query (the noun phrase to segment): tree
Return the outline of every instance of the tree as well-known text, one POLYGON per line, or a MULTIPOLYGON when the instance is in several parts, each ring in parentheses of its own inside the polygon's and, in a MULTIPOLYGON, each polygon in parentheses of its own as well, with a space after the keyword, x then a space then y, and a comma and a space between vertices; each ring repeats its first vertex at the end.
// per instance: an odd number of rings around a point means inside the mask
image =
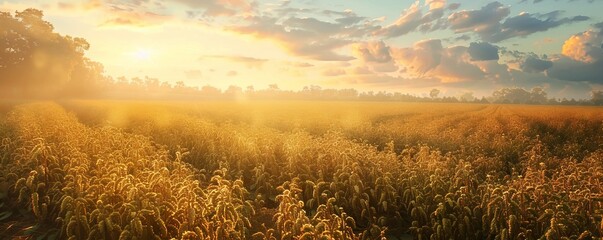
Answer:
POLYGON ((84 38, 73 38, 69 36, 62 36, 54 32, 54 27, 48 22, 43 20, 43 11, 35 9, 27 9, 21 12, 17 11, 14 16, 7 12, 0 12, 0 46, 0 95, 15 97, 31 97, 42 98, 68 94, 90 94, 93 89, 106 84, 108 80, 102 76, 103 69, 101 65, 84 57, 84 53, 90 46, 84 38))
POLYGON ((474 100, 475 98, 473 94, 473 92, 466 92, 464 93, 459 96, 459 100, 463 102, 469 102, 474 100))
POLYGON ((530 100, 531 96, 531 94, 525 90, 521 88, 503 88, 493 92, 492 97, 493 97, 493 101, 499 103, 512 103, 517 104, 522 103, 526 103, 530 100))
POLYGON ((230 97, 239 97, 243 95, 243 90, 241 87, 233 85, 230 85, 226 90, 224 93, 226 95, 230 97))
POLYGON ((548 102, 547 95, 547 93, 540 87, 533 87, 530 93, 530 102, 533 103, 544 104, 548 102))
POLYGON ((504 88, 494 91, 492 95, 493 102, 501 103, 528 104, 545 104, 549 101, 547 97, 547 92, 543 89, 539 87, 535 87, 529 92, 522 88, 504 88))
POLYGON ((268 86, 270 91, 279 91, 279 88, 277 84, 269 84, 268 86))
POLYGON ((591 93, 591 102, 596 105, 603 105, 603 91, 600 90, 594 91, 594 89, 591 93))
POLYGON ((440 90, 439 89, 435 89, 435 88, 431 90, 429 94, 431 98, 437 98, 440 93, 440 90))

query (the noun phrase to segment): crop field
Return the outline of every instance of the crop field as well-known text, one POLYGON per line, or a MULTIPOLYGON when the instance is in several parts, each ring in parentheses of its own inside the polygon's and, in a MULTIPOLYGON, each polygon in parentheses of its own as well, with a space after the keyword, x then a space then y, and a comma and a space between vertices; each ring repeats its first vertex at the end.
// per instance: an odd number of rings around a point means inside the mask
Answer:
POLYGON ((0 239, 384 239, 602 239, 603 233, 603 107, 581 107, 431 103, 283 101, 218 102, 140 101, 61 101, 53 102, 0 102, 0 239))

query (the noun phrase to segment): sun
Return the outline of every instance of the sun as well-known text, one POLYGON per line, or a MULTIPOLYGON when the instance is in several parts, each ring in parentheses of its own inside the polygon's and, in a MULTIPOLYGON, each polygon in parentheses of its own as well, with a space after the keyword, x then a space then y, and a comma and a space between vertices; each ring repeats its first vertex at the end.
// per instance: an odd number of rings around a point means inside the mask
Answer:
POLYGON ((139 49, 133 52, 133 57, 138 60, 149 60, 151 57, 151 51, 147 49, 139 49))

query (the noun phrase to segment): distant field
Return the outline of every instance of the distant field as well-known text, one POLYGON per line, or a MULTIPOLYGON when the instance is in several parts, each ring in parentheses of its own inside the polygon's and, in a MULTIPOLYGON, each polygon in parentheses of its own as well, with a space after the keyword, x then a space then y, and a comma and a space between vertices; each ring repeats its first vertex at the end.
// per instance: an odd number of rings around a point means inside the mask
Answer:
POLYGON ((0 237, 102 239, 377 239, 382 238, 451 239, 547 239, 603 237, 603 107, 581 107, 423 103, 361 102, 175 102, 66 101, 22 104, 0 102, 0 237))

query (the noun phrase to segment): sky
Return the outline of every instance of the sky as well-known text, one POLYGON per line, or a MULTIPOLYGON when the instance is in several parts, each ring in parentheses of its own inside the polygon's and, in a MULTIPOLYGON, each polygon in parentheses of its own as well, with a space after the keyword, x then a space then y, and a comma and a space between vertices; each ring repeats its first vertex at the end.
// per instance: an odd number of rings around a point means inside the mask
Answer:
POLYGON ((3 0, 0 4, 0 11, 21 11, 29 7, 44 10, 45 19, 53 24, 57 33, 86 39, 92 45, 86 56, 103 64, 107 75, 127 78, 147 76, 174 83, 180 81, 191 86, 209 85, 225 89, 231 85, 261 89, 275 83, 282 89, 299 90, 305 86, 318 85, 324 88, 355 88, 362 91, 387 91, 424 95, 434 88, 442 90, 442 95, 453 96, 471 92, 476 96, 490 95, 494 90, 505 87, 544 88, 551 97, 588 98, 592 90, 603 90, 603 16, 599 13, 603 6, 603 0, 531 0, 467 1, 428 0, 422 1, 384 0, 299 0, 90 0, 86 1, 58 0, 3 0))

